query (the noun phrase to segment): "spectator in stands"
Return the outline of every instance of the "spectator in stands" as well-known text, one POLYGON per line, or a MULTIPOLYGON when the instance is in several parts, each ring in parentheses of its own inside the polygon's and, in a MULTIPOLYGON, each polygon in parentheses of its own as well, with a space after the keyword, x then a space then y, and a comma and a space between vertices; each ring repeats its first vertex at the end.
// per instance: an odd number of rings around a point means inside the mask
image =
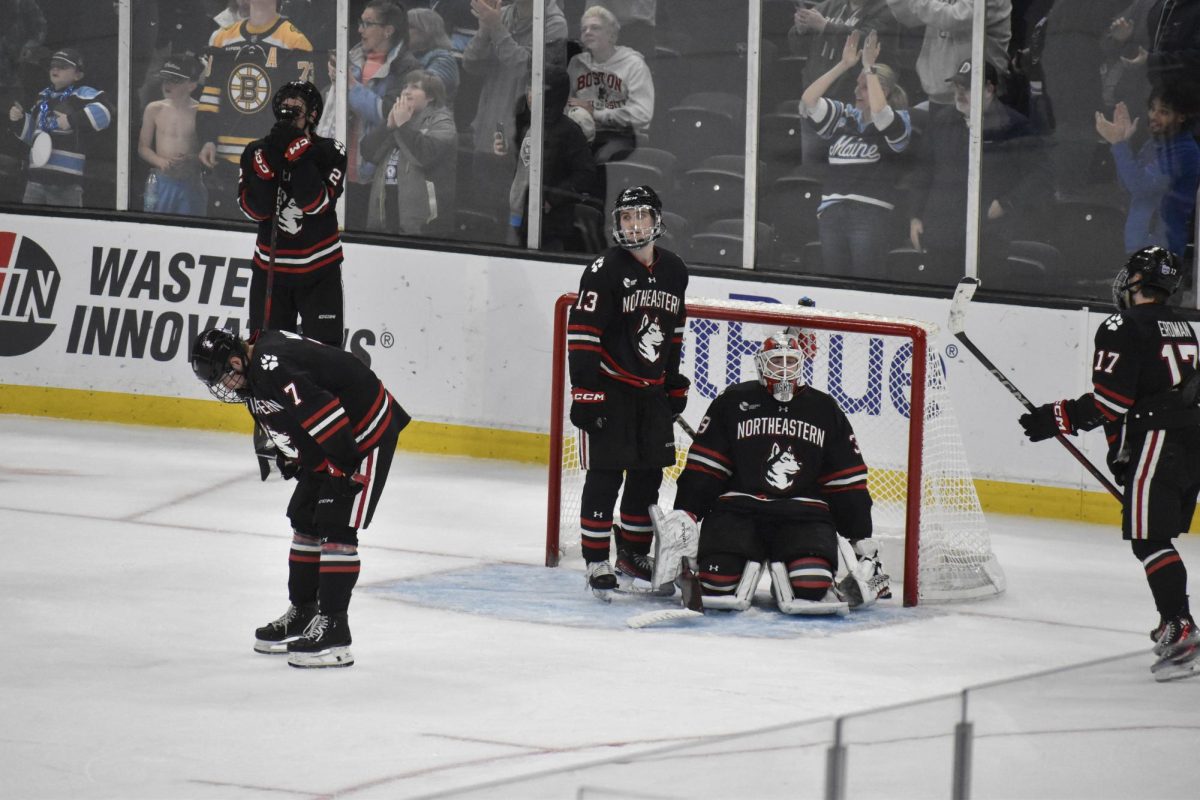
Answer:
POLYGON ((146 212, 204 216, 207 209, 207 193, 200 175, 196 121, 198 102, 192 97, 197 87, 202 67, 194 56, 183 55, 166 58, 158 70, 161 98, 148 104, 144 111, 138 143, 138 155, 152 168, 145 185, 143 207, 146 212))
POLYGON ((824 180, 821 203, 818 207, 818 225, 824 271, 834 275, 859 277, 880 276, 879 270, 894 234, 893 214, 898 198, 898 183, 902 170, 902 157, 912 142, 912 130, 907 108, 907 99, 892 69, 876 62, 881 50, 876 33, 869 33, 860 53, 861 32, 855 31, 848 36, 839 62, 803 91, 799 112, 814 124, 819 135, 830 142, 828 156, 830 167, 824 180), (862 68, 856 83, 853 105, 824 96, 830 87, 861 62, 862 68))
POLYGON ((417 58, 423 69, 439 78, 445 90, 445 106, 453 108, 459 84, 459 64, 450 39, 447 35, 443 19, 437 12, 427 8, 413 8, 408 11, 409 31, 409 45, 412 52, 417 58))
POLYGON ((408 15, 404 6, 394 0, 369 0, 358 21, 360 40, 350 51, 347 74, 349 123, 347 132, 348 168, 345 213, 345 228, 363 230, 367 224, 367 208, 375 165, 365 159, 361 143, 374 130, 386 121, 390 108, 384 106, 384 96, 398 97, 404 89, 404 76, 421 66, 408 47, 409 37, 408 15))
MULTIPOLYGON (((25 99, 31 92, 34 85, 27 76, 40 53, 44 56, 43 43, 46 30, 46 21, 37 0, 7 0, 0 5, 5 10, 1 16, 5 23, 0 29, 0 102, 10 104, 15 100, 25 99)), ((19 203, 22 184, 20 177, 24 148, 14 137, 8 136, 0 144, 0 200, 19 203)), ((38 67, 38 83, 42 67, 38 67)))
POLYGON ((572 58, 568 66, 571 88, 570 106, 590 111, 595 121, 596 135, 593 147, 596 162, 601 164, 624 158, 647 138, 654 110, 654 83, 643 56, 632 48, 617 45, 620 25, 613 13, 601 6, 592 6, 585 11, 581 20, 581 39, 584 50, 572 58))
POLYGON ((228 0, 225 8, 212 18, 218 29, 224 28, 239 22, 249 17, 249 0, 228 0))
POLYGON ((1094 113, 1103 106, 1101 71, 1106 60, 1105 47, 1113 18, 1129 0, 1057 0, 1046 16, 1045 41, 1041 59, 1045 92, 1055 124, 1053 142, 1054 183, 1057 194, 1063 199, 1077 199, 1090 196, 1097 177, 1092 174, 1093 162, 1102 148, 1095 134, 1094 113))
MULTIPOLYGON (((918 165, 910 174, 910 238, 913 248, 930 253, 935 277, 962 275, 965 264, 965 230, 968 208, 969 131, 971 104, 971 62, 967 59, 948 80, 956 97, 955 108, 937 108, 932 114, 928 129, 922 138, 918 165)), ((981 203, 980 234, 984 263, 1007 256, 1007 242, 1029 237, 1049 196, 1048 164, 1039 139, 1033 135, 1029 119, 1003 103, 997 95, 1000 77, 992 63, 985 63, 982 121, 981 203)))
MULTIPOLYGON (((976 0, 887 0, 888 5, 899 22, 910 28, 924 26, 924 39, 915 67, 930 104, 954 105, 954 92, 946 84, 945 76, 953 74, 962 61, 970 57, 974 5, 976 0)), ((1007 50, 1011 37, 1012 0, 986 0, 985 59, 999 70, 1002 77, 1007 67, 1007 50)))
POLYGON ((18 138, 30 147, 28 176, 22 203, 70 207, 83 207, 83 184, 90 143, 95 134, 108 128, 115 112, 105 92, 83 84, 84 62, 79 50, 65 48, 52 54, 49 71, 50 85, 41 91, 26 108, 14 100, 9 110, 9 119, 18 138))
POLYGON ((1200 2, 1196 0, 1157 0, 1150 6, 1147 16, 1148 42, 1146 64, 1147 75, 1152 86, 1167 88, 1181 106, 1181 110, 1193 119, 1200 117, 1200 2))
POLYGON ((438 13, 443 20, 445 28, 449 34, 453 50, 462 53, 476 33, 478 28, 478 20, 471 10, 471 0, 417 0, 416 5, 428 8, 438 13))
MULTIPOLYGON (((565 113, 571 84, 567 73, 560 69, 547 71, 544 85, 543 188, 542 207, 541 250, 579 250, 574 227, 576 203, 594 202, 596 170, 587 138, 582 128, 565 113)), ((516 114, 518 134, 523 144, 517 153, 516 171, 509 194, 510 222, 517 244, 525 245, 527 235, 526 209, 528 205, 529 167, 531 152, 529 132, 531 92, 519 101, 516 114)), ((506 155, 499 150, 496 155, 506 155)))
POLYGON ((1127 255, 1150 245, 1163 246, 1181 258, 1187 245, 1200 181, 1200 148, 1192 134, 1180 100, 1173 96, 1173 85, 1152 89, 1148 106, 1147 122, 1150 138, 1135 154, 1129 142, 1136 132, 1138 120, 1132 120, 1124 103, 1117 104, 1111 122, 1098 111, 1095 116, 1096 130, 1111 146, 1119 180, 1130 196, 1124 235, 1127 255))
POLYGON ((446 106, 445 89, 439 77, 429 72, 418 70, 404 76, 405 87, 399 96, 386 98, 390 103, 386 124, 378 127, 363 140, 363 152, 375 165, 367 222, 367 230, 413 235, 446 232, 452 228, 455 203, 457 132, 452 112, 446 106))
POLYGON ((207 68, 196 120, 201 147, 200 162, 209 171, 205 176, 209 202, 208 217, 235 220, 245 220, 236 200, 240 160, 247 143, 263 135, 275 122, 271 106, 272 87, 311 76, 314 65, 311 42, 297 27, 278 13, 278 0, 249 0, 248 17, 217 30, 211 35, 206 52, 207 68))
POLYGON ((655 54, 657 11, 657 0, 598 0, 597 4, 604 7, 614 14, 620 25, 621 39, 625 45, 639 52, 647 59, 652 59, 655 54))
MULTIPOLYGON (((496 143, 501 140, 504 152, 513 153, 519 142, 516 138, 515 111, 517 101, 525 92, 531 67, 533 0, 518 0, 502 8, 500 0, 471 0, 471 8, 479 21, 479 31, 463 52, 463 69, 483 77, 478 105, 472 125, 472 143, 474 152, 473 183, 477 190, 477 207, 499 220, 507 215, 507 191, 512 174, 507 158, 495 156, 496 143)), ((546 67, 563 69, 566 62, 567 25, 557 0, 547 0, 545 10, 546 67)))

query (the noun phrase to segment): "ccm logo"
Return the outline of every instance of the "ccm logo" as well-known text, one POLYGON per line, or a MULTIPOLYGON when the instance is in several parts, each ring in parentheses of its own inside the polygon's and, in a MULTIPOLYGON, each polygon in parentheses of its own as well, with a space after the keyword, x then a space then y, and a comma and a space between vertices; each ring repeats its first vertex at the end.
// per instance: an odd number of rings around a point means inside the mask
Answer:
POLYGON ((578 402, 604 402, 606 398, 605 393, 601 392, 581 391, 575 391, 572 396, 572 399, 578 402))

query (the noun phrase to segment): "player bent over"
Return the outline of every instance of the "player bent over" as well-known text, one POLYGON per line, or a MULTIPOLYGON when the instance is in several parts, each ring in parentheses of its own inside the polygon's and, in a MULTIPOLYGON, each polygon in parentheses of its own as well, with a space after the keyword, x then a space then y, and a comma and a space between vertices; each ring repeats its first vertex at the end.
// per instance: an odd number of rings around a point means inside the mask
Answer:
POLYGON ((688 274, 686 264, 675 254, 654 244, 663 232, 661 202, 652 187, 640 186, 623 190, 612 209, 614 247, 608 249, 583 271, 577 301, 569 313, 568 356, 572 389, 571 422, 580 429, 581 465, 586 471, 581 504, 581 541, 589 588, 605 601, 619 584, 609 560, 610 536, 615 527, 617 542, 617 571, 631 580, 649 581, 652 566, 648 555, 653 537, 648 508, 657 501, 663 468, 676 463, 672 418, 684 410, 690 381, 679 373, 688 274), (613 525, 613 514, 619 492, 621 525, 613 525))
POLYGON ((1200 636, 1189 610, 1186 568, 1172 539, 1189 529, 1200 488, 1200 410, 1196 403, 1200 387, 1200 373, 1196 372, 1198 345, 1193 328, 1166 303, 1181 285, 1182 275, 1177 257, 1162 247, 1146 247, 1134 253, 1116 276, 1112 289, 1117 312, 1101 323, 1094 337, 1093 391, 1078 398, 1048 403, 1019 418, 1031 442, 1103 426, 1110 446, 1107 461, 1117 483, 1123 486, 1122 534, 1143 566, 1161 621, 1151 632, 1157 661, 1151 668, 1157 681, 1166 681, 1197 675, 1200 636))
POLYGON ((255 651, 262 653, 287 653, 292 667, 345 667, 353 664, 347 609, 359 574, 358 529, 368 527, 385 483, 400 432, 411 419, 372 371, 353 355, 288 332, 266 331, 252 345, 225 330, 211 329, 200 334, 191 349, 191 369, 220 401, 244 404, 277 447, 277 466, 284 477, 298 479, 286 512, 294 531, 289 557, 289 608, 280 618, 256 630, 255 651))
POLYGON ((790 614, 842 614, 891 595, 872 537, 871 499, 867 485, 867 470, 848 419, 830 395, 805 385, 802 372, 805 354, 797 338, 783 331, 766 339, 754 359, 759 379, 729 386, 713 401, 699 427, 678 485, 675 510, 665 515, 653 508, 657 538, 654 585, 674 579, 683 558, 696 558, 704 608, 739 610, 749 609, 763 570, 769 573, 773 598, 781 611, 790 614), (838 533, 851 542, 857 559, 847 566, 851 574, 835 587, 839 550, 838 533))

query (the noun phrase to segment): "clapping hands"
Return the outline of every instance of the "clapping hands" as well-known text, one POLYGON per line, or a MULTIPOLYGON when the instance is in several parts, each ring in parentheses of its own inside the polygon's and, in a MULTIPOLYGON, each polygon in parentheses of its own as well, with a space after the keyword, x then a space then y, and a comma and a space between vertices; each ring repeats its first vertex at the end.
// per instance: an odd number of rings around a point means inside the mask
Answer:
POLYGON ((1124 102, 1120 102, 1115 107, 1112 121, 1107 120, 1101 112, 1095 112, 1095 122, 1097 133, 1111 145, 1129 140, 1137 130, 1138 119, 1131 120, 1128 109, 1124 102))

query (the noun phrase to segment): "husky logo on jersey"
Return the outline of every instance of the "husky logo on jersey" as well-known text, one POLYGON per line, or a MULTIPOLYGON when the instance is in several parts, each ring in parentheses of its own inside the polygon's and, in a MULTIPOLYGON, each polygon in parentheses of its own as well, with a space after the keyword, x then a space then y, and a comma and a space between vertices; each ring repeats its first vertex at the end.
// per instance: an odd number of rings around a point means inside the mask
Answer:
POLYGON ((773 443, 771 453, 767 460, 766 471, 766 481, 776 489, 783 490, 789 489, 794 481, 794 476, 802 469, 791 447, 786 450, 782 450, 777 443, 773 443))
POLYGON ((599 272, 602 267, 606 258, 600 256, 590 267, 591 272, 595 273, 599 272))
POLYGON ((1110 316, 1104 323, 1107 329, 1115 332, 1123 323, 1123 317, 1118 313, 1110 316))
POLYGON ((637 332, 637 344, 639 355, 648 362, 654 363, 659 360, 662 345, 665 337, 657 317, 652 319, 644 314, 637 332))
POLYGON ((279 213, 279 225, 281 230, 288 235, 295 235, 299 233, 302 227, 303 212, 296 204, 293 199, 289 198, 287 204, 279 213))
POLYGON ((227 85, 227 93, 234 108, 245 114, 255 114, 263 108, 272 96, 271 83, 269 76, 262 67, 252 63, 240 63, 231 71, 227 85))
POLYGON ((273 371, 278 365, 278 360, 276 356, 272 354, 265 354, 260 360, 260 364, 261 368, 267 371, 273 371))
POLYGON ((280 453, 287 458, 299 458, 299 452, 292 442, 291 437, 287 434, 276 431, 265 425, 262 425, 263 429, 268 435, 280 453))

